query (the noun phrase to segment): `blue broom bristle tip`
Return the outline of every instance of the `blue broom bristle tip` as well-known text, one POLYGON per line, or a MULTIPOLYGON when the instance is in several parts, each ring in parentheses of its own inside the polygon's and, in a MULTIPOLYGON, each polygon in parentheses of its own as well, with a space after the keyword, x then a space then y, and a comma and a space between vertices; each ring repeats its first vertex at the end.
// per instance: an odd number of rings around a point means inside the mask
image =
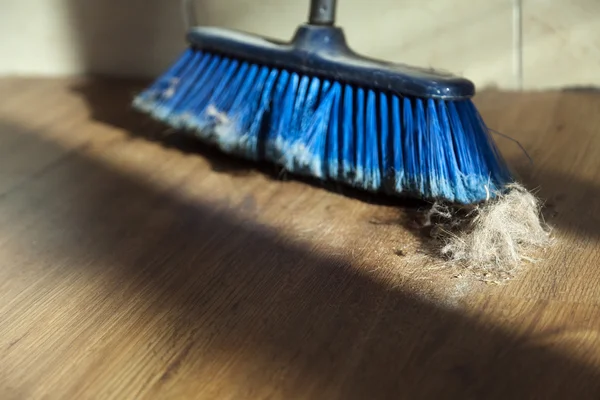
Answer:
POLYGON ((202 139, 218 146, 222 151, 255 160, 265 160, 279 165, 292 172, 345 183, 363 190, 468 204, 484 201, 502 190, 513 179, 473 103, 469 100, 450 101, 404 97, 241 61, 189 48, 168 71, 134 99, 135 107, 176 128, 190 130, 202 139))

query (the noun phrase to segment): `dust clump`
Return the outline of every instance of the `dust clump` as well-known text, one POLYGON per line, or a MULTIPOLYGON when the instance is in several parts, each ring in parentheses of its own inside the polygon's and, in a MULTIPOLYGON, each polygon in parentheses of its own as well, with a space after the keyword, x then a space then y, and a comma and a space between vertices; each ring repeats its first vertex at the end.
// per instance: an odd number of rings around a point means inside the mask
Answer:
POLYGON ((433 244, 431 249, 444 259, 444 264, 449 267, 466 269, 482 280, 491 283, 497 283, 511 279, 523 263, 538 261, 532 255, 535 251, 544 250, 551 244, 551 230, 542 218, 540 200, 518 183, 507 185, 505 193, 497 193, 496 197, 478 205, 469 207, 459 207, 435 204, 424 214, 423 226, 429 226, 433 244))

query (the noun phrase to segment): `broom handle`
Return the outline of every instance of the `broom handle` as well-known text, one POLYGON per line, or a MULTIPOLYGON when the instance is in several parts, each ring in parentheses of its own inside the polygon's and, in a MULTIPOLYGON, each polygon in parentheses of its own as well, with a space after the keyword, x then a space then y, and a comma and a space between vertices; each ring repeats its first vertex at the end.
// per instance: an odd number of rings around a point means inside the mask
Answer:
POLYGON ((336 13, 336 0, 311 0, 310 10, 309 17, 309 24, 316 25, 325 25, 330 26, 334 25, 335 21, 336 13))

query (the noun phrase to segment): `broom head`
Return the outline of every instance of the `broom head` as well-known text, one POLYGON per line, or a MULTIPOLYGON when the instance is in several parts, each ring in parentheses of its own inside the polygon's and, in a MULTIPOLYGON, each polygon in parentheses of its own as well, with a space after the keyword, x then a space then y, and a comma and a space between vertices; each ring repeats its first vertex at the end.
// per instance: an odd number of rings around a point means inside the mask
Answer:
POLYGON ((167 71, 134 99, 134 107, 175 128, 191 133, 228 153, 254 160, 265 160, 276 164, 293 173, 344 183, 363 190, 464 204, 478 203, 500 193, 511 180, 511 175, 471 99, 475 92, 474 84, 466 79, 435 71, 370 59, 357 54, 347 46, 342 29, 337 26, 300 25, 291 42, 285 43, 220 28, 200 27, 191 29, 188 34, 189 47, 167 71))

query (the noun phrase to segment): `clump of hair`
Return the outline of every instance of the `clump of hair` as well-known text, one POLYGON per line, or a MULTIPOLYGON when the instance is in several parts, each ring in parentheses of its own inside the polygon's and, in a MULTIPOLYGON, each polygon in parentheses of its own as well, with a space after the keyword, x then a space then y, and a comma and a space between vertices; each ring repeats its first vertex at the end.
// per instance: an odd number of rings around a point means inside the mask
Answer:
POLYGON ((518 183, 514 183, 507 186, 503 193, 497 193, 495 197, 479 205, 466 209, 435 204, 427 213, 425 224, 432 227, 431 234, 435 240, 436 250, 452 266, 459 266, 471 271, 481 280, 497 282, 511 278, 522 263, 537 261, 532 255, 535 251, 547 248, 551 244, 550 229, 542 218, 540 200, 518 183))

